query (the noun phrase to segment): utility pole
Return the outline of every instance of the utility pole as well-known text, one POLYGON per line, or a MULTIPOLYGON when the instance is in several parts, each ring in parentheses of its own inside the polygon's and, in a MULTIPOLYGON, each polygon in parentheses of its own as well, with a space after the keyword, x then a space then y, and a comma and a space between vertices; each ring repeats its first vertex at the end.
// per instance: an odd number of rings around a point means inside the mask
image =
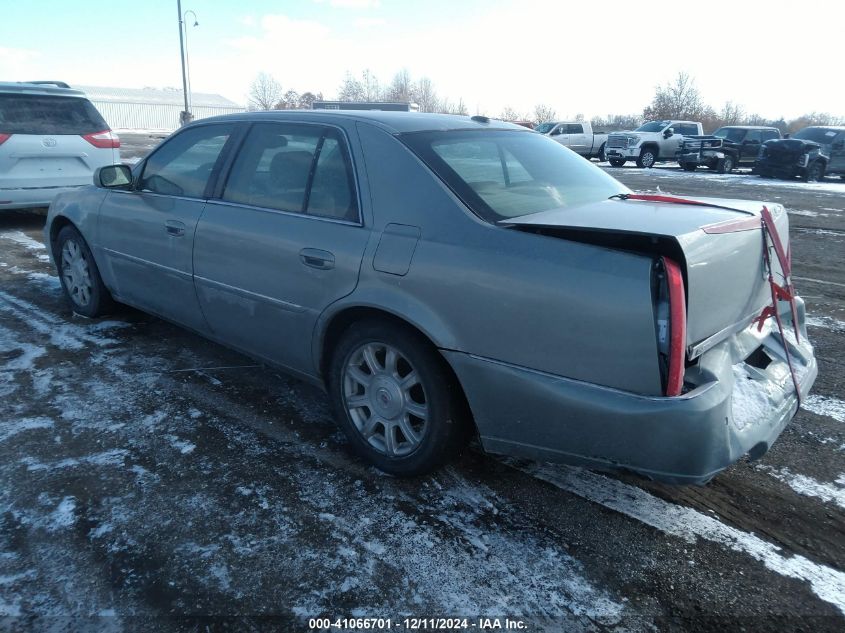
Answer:
POLYGON ((181 64, 184 102, 184 110, 180 114, 180 125, 185 125, 191 122, 192 116, 189 110, 187 87, 186 65, 183 32, 183 16, 181 8, 181 0, 177 0, 177 4, 179 33, 181 64))

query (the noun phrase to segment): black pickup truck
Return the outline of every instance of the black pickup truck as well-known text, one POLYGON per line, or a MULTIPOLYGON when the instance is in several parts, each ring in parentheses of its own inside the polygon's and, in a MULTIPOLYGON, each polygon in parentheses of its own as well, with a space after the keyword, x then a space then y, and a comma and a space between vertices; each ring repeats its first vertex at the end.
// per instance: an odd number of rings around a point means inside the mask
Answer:
POLYGON ((827 175, 839 175, 845 178, 845 126, 813 126, 802 129, 790 138, 765 142, 762 146, 755 168, 756 173, 764 177, 772 177, 793 178, 797 175, 807 182, 820 181, 827 175))
POLYGON ((761 145, 767 141, 782 138, 778 128, 754 126, 725 126, 716 130, 712 135, 698 136, 686 136, 678 152, 678 161, 681 167, 687 171, 694 171, 700 164, 722 173, 729 173, 737 166, 753 167, 760 151, 761 145))

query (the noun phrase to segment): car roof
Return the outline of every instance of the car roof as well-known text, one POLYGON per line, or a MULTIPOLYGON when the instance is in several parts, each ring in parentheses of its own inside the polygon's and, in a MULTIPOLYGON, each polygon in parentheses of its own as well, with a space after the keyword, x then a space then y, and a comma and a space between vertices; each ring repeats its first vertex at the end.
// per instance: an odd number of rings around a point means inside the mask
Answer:
POLYGON ((30 94, 86 98, 85 92, 66 87, 68 85, 61 82, 52 83, 48 82, 31 83, 33 82, 0 82, 0 93, 7 94, 30 94))
POLYGON ((296 121, 335 124, 354 122, 363 122, 373 124, 395 134, 425 131, 437 131, 479 129, 491 129, 529 131, 525 127, 485 117, 411 112, 384 111, 318 110, 272 110, 268 111, 237 113, 201 119, 195 124, 219 121, 240 121, 263 122, 279 121, 288 122, 296 121))
POLYGON ((750 130, 754 129, 769 130, 777 130, 778 128, 771 126, 766 126, 744 125, 723 125, 718 129, 726 129, 724 128, 733 129, 745 129, 750 130))
POLYGON ((845 130, 845 126, 831 125, 813 125, 803 129, 809 129, 813 128, 818 129, 837 130, 841 131, 845 130))

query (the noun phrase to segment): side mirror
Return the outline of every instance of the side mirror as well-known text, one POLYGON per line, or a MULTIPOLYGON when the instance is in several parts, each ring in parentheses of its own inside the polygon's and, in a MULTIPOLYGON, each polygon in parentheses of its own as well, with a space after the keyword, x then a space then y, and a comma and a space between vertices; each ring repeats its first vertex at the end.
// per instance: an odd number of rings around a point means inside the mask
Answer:
POLYGON ((787 133, 786 134, 785 133, 783 137, 784 139, 788 139, 792 136, 788 133, 787 133))
POLYGON ((663 134, 664 138, 669 138, 674 135, 674 129, 670 127, 665 130, 663 134))
POLYGON ((95 186, 108 189, 129 190, 132 184, 132 175, 130 167, 125 164, 104 166, 96 169, 93 176, 93 182, 95 186))

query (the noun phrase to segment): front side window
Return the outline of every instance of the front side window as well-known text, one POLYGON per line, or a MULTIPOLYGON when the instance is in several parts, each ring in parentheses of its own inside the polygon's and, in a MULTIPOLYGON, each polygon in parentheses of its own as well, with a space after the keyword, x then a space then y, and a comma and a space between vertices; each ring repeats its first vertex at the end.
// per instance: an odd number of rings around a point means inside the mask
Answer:
POLYGON ((605 200, 610 196, 628 191, 626 187, 597 167, 550 139, 530 132, 487 130, 457 130, 453 131, 421 132, 401 135, 400 139, 453 190, 474 213, 491 223, 556 208, 569 207, 605 200))
POLYGON ((744 140, 749 143, 758 144, 761 142, 762 135, 760 130, 749 130, 744 140))
POLYGON ((318 126, 278 123, 260 123, 252 126, 231 170, 222 197, 229 202, 278 210, 353 221, 359 219, 351 163, 346 145, 337 129, 318 126))
POLYGON ((535 131, 541 134, 547 134, 557 125, 553 122, 546 122, 538 125, 535 129, 535 131))
POLYGON ((698 134, 698 129, 696 125, 687 123, 680 123, 673 126, 674 133, 686 136, 690 135, 694 135, 698 134))
POLYGON ((568 124, 566 127, 566 132, 569 134, 579 134, 583 133, 583 124, 568 124))
POLYGON ((724 127, 715 131, 713 135, 722 138, 734 143, 740 143, 744 138, 746 131, 740 128, 724 127))
POLYGON ((764 142, 770 140, 777 139, 781 138, 779 132, 775 130, 762 130, 762 138, 764 142))
POLYGON ((141 190, 159 194, 199 198, 203 198, 209 178, 218 159, 233 130, 233 125, 208 125, 199 127, 186 129, 164 143, 157 151, 152 154, 145 164, 139 185, 141 190))

